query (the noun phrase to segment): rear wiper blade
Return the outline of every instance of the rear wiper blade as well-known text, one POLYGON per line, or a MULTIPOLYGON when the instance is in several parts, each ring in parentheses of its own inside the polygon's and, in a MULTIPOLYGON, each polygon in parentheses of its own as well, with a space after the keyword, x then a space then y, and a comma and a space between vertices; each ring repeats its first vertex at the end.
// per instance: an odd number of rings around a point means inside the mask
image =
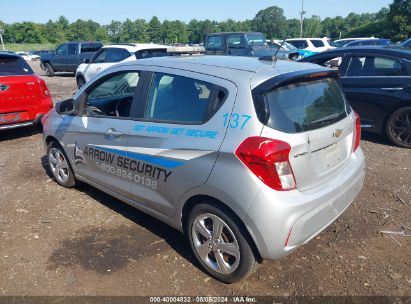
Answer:
POLYGON ((330 115, 329 115, 317 120, 310 122, 310 125, 319 123, 326 122, 333 120, 340 116, 340 114, 334 113, 330 115))

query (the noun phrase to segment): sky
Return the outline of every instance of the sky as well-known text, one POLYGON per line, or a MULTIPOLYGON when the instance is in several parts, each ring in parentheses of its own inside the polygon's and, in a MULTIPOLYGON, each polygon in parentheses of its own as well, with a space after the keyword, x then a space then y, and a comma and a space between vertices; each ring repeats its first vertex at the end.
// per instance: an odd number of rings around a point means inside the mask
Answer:
MULTIPOLYGON (((230 18, 236 20, 252 19, 259 10, 275 5, 284 9, 284 13, 287 18, 299 18, 299 12, 301 8, 301 0, 208 0, 204 1, 188 0, 157 0, 151 1, 143 0, 73 0, 67 1, 45 0, 21 0, 17 1, 3 1, 0 5, 0 20, 7 23, 30 21, 45 23, 50 19, 55 20, 61 15, 65 16, 72 22, 78 19, 91 19, 102 24, 108 24, 113 20, 123 21, 128 18, 132 20, 142 18, 148 20, 153 16, 157 16, 162 21, 166 19, 171 20, 179 20, 187 22, 194 18, 201 20, 207 19, 221 21, 230 18)), ((389 5, 393 0, 304 0, 306 16, 319 15, 322 19, 326 17, 345 16, 352 12, 359 13, 379 11, 383 7, 389 5)))

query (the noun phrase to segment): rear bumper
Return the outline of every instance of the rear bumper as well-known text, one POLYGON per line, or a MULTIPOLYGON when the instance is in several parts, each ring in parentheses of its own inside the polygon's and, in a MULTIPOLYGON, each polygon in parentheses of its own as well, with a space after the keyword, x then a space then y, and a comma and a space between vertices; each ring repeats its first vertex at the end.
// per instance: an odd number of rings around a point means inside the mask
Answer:
POLYGON ((363 152, 359 149, 350 158, 346 168, 338 175, 331 180, 313 189, 302 192, 297 190, 286 192, 277 192, 265 186, 259 192, 244 218, 244 222, 256 244, 262 258, 270 260, 281 258, 313 238, 337 219, 350 205, 362 188, 365 175, 364 169, 365 165, 363 152))
POLYGON ((20 122, 11 124, 0 125, 0 130, 6 130, 18 128, 23 127, 27 127, 36 125, 36 122, 34 121, 28 121, 24 122, 20 122))

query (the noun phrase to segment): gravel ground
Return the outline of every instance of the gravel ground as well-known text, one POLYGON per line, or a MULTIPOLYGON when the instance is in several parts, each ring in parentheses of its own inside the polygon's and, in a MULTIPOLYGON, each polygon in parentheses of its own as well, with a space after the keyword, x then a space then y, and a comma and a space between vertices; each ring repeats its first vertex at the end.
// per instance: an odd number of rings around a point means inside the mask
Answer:
MULTIPOLYGON (((367 159, 366 179, 364 188, 352 205, 335 223, 310 242, 282 260, 263 263, 255 274, 245 281, 230 285, 223 284, 207 276, 193 259, 183 235, 164 224, 85 184, 73 189, 65 189, 57 185, 45 171, 46 160, 40 134, 31 128, 0 133, 0 295, 228 295, 316 296, 321 295, 378 295, 411 296, 411 237, 395 236, 395 241, 379 232, 386 230, 411 232, 411 151, 391 146, 382 138, 365 134, 361 144, 367 159)), ((70 97, 76 89, 74 76, 67 74, 45 79, 55 100, 70 97)), ((42 75, 37 63, 32 63, 33 68, 42 75)))

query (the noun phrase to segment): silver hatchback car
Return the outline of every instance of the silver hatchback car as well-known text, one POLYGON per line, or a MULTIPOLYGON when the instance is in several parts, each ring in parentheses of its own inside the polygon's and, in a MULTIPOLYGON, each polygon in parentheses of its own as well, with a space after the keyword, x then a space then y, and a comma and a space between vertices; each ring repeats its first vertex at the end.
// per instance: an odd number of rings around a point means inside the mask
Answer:
POLYGON ((57 183, 66 187, 73 187, 77 181, 85 182, 133 206, 185 233, 194 255, 207 273, 219 280, 229 283, 241 280, 251 274, 259 262, 281 258, 313 238, 341 215, 348 207, 362 188, 364 177, 364 155, 359 145, 361 132, 359 118, 346 102, 334 70, 307 63, 261 60, 257 58, 213 56, 187 56, 154 58, 118 64, 104 71, 88 83, 71 99, 62 101, 43 119, 44 137, 50 169, 57 183))

